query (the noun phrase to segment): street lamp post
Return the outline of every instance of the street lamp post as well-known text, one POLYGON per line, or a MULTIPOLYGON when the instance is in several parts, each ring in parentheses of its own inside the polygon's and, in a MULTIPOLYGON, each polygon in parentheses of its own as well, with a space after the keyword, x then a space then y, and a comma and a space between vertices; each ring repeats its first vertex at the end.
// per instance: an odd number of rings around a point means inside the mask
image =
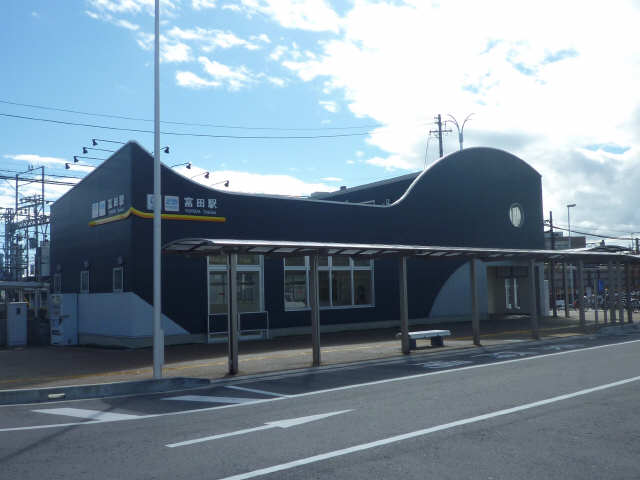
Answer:
POLYGON ((164 334, 161 321, 161 213, 162 203, 161 199, 160 130, 159 74, 159 26, 160 0, 155 0, 154 79, 154 163, 153 232, 153 377, 157 379, 162 378, 162 369, 164 362, 164 334))
MULTIPOLYGON (((570 208, 577 206, 574 202, 573 204, 567 204, 568 222, 568 248, 570 249, 572 248, 571 241, 571 237, 570 214, 570 208)), ((573 270, 569 267, 569 271, 571 282, 570 281, 571 299, 571 305, 574 301, 574 293, 573 270)))
POLYGON ((462 124, 462 126, 460 126, 455 118, 451 114, 447 114, 452 120, 457 129, 458 133, 459 142, 460 150, 463 150, 463 138, 464 128, 466 123, 474 114, 475 113, 470 113, 465 119, 462 124))
POLYGON ((575 202, 574 204, 567 204, 568 222, 568 246, 570 250, 572 248, 571 241, 571 233, 570 214, 570 208, 574 207, 576 206, 575 202))

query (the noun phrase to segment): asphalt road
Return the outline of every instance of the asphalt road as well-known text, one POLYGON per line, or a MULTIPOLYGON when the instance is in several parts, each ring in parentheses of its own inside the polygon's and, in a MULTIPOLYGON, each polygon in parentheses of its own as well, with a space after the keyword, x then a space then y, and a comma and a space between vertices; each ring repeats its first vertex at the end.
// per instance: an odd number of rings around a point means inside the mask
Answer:
POLYGON ((364 479, 376 478, 501 479, 526 478, 639 478, 640 467, 640 334, 574 337, 561 341, 515 344, 499 350, 474 349, 437 356, 431 355, 304 373, 240 380, 207 388, 166 394, 0 407, 0 479, 58 478, 204 478, 211 479, 272 478, 364 479))

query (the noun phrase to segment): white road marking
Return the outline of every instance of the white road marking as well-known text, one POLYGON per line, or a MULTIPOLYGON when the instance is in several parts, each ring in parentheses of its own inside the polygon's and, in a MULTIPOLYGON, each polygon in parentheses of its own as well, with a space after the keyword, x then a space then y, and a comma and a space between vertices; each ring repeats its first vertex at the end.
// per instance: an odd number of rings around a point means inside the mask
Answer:
POLYGON ((138 418, 140 417, 137 415, 123 414, 93 410, 73 408, 54 408, 50 409, 44 409, 32 410, 33 412, 84 418, 92 420, 107 421, 111 421, 128 420, 138 418))
POLYGON ((537 355, 538 353, 534 351, 527 352, 507 351, 502 351, 500 352, 496 352, 474 355, 471 357, 492 357, 496 359, 502 360, 530 356, 537 355))
POLYGON ((169 444, 165 446, 172 448, 200 443, 213 440, 250 433, 273 428, 288 428, 319 420, 344 413, 349 412, 353 410, 341 410, 343 411, 338 411, 308 416, 269 422, 262 426, 225 433, 186 441, 169 444))
MULTIPOLYGON (((638 343, 640 340, 631 340, 623 342, 595 346, 582 349, 570 350, 545 354, 490 363, 474 365, 452 369, 410 375, 375 381, 336 387, 280 397, 257 400, 251 403, 233 404, 229 405, 201 408, 158 414, 140 415, 134 419, 143 419, 199 413, 229 408, 241 407, 247 405, 255 405, 261 403, 271 402, 297 398, 377 385, 393 382, 412 380, 430 376, 461 372, 473 369, 498 366, 525 361, 529 361, 599 349, 638 343)), ((28 426, 18 427, 0 428, 0 432, 5 432, 44 429, 104 423, 103 421, 88 421, 82 422, 28 426)))
POLYGON ((459 420, 440 425, 382 439, 297 460, 219 479, 220 480, 245 480, 314 463, 379 447, 449 429, 483 421, 502 416, 516 413, 589 394, 631 383, 640 380, 640 376, 590 388, 567 394, 557 396, 538 401, 477 416, 459 420))
POLYGON ((281 394, 262 390, 249 388, 238 386, 226 386, 226 388, 249 392, 254 393, 256 393, 268 396, 279 397, 287 397, 288 395, 281 394))
POLYGON ((162 400, 186 401, 193 402, 215 403, 232 404, 238 404, 254 402, 260 399, 241 397, 211 396, 196 395, 183 395, 185 396, 180 396, 164 398, 162 400))
POLYGON ((412 365, 419 366, 423 366, 424 368, 435 369, 449 368, 463 365, 467 365, 473 363, 472 361, 464 360, 452 360, 448 361, 435 361, 423 363, 415 364, 412 365))

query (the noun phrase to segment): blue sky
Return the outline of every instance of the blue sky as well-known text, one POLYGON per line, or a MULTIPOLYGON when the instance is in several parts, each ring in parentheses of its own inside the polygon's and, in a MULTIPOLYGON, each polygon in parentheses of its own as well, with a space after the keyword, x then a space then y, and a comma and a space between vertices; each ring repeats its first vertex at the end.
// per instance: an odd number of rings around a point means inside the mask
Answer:
MULTIPOLYGON (((162 144, 172 146, 166 163, 193 162, 192 175, 204 170, 214 172, 209 183, 229 179, 233 190, 300 195, 383 179, 424 168, 437 159, 437 140, 426 141, 435 114, 452 114, 460 120, 474 112, 465 129, 465 145, 503 148, 520 156, 543 175, 544 208, 562 225, 568 203, 578 203, 572 214, 572 226, 608 234, 640 231, 638 205, 640 104, 636 80, 640 72, 639 3, 630 1, 604 5, 593 2, 451 2, 359 0, 337 2, 326 0, 165 0, 162 11, 161 111, 163 120, 270 129, 237 129, 164 124, 163 131, 241 135, 328 135, 338 133, 365 133, 352 137, 284 140, 226 139, 162 136, 162 144)), ((97 113, 153 119, 153 0, 2 1, 3 74, 0 78, 0 100, 97 113)), ((134 139, 151 150, 152 135, 56 125, 0 116, 2 169, 24 170, 30 165, 46 165, 49 173, 82 175, 82 169, 64 170, 64 165, 95 137, 123 141, 134 139)), ((152 129, 153 123, 67 113, 0 103, 0 113, 139 129, 152 129)), ((10 206, 13 190, 0 181, 0 204, 10 206)), ((445 153, 457 149, 456 135, 446 137, 445 153)), ((54 199, 64 187, 50 187, 47 195, 54 199)))

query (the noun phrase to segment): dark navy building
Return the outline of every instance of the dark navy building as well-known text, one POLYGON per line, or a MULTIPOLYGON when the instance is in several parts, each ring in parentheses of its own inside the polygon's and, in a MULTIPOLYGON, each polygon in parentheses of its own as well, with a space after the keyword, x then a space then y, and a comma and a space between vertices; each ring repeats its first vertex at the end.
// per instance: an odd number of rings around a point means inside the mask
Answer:
MULTIPOLYGON (((524 161, 506 152, 489 148, 470 148, 442 158, 422 172, 357 187, 300 198, 234 193, 204 186, 162 166, 163 221, 162 243, 189 237, 237 239, 366 243, 544 249, 541 176, 524 161)), ((80 343, 124 345, 150 345, 152 330, 152 227, 153 157, 135 142, 127 143, 51 206, 51 261, 54 291, 75 296, 80 343)), ((397 260, 389 259, 356 259, 323 257, 320 266, 321 329, 334 331, 399 325, 397 260)), ((238 293, 242 332, 272 336, 310 332, 308 288, 310 263, 306 257, 276 258, 240 254, 238 262, 238 293)), ((162 260, 163 320, 168 343, 210 341, 226 331, 227 291, 227 257, 188 257, 165 255, 162 260)), ((470 319, 469 268, 463 259, 433 258, 408 260, 409 316, 412 323, 470 319)), ((483 317, 528 311, 527 266, 516 262, 482 263, 479 272, 481 313, 483 317)))

